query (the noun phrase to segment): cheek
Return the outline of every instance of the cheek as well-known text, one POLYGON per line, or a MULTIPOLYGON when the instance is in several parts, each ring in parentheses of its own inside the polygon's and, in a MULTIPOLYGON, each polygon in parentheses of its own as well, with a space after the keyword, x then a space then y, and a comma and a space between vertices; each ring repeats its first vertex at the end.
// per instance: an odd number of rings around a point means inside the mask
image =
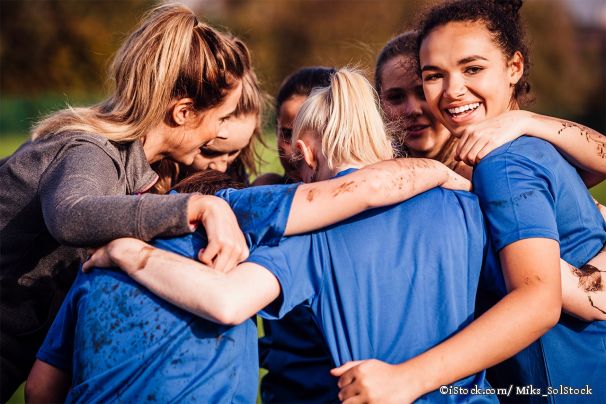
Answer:
POLYGON ((385 113, 386 117, 389 121, 394 121, 399 119, 403 114, 405 110, 403 102, 402 104, 394 105, 387 102, 383 104, 383 109, 385 113))
POLYGON ((199 154, 194 158, 194 161, 191 166, 191 168, 197 171, 207 170, 211 161, 211 160, 206 158, 199 154))

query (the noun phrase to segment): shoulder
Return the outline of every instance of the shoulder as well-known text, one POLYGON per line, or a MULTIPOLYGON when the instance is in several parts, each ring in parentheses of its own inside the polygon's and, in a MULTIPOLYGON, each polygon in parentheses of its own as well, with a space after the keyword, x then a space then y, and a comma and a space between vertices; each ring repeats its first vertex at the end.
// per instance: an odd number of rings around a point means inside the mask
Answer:
POLYGON ((531 137, 523 136, 496 149, 488 155, 475 166, 472 179, 474 189, 478 186, 484 183, 488 186, 497 182, 506 179, 504 177, 513 173, 523 177, 530 178, 538 176, 545 177, 554 177, 553 172, 556 166, 565 160, 551 144, 541 139, 531 137))

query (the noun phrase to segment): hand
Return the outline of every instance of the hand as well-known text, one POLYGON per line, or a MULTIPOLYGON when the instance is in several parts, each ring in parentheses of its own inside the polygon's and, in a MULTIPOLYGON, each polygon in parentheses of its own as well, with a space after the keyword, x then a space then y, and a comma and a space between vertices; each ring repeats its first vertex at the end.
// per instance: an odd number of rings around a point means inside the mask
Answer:
POLYGON ((495 117, 487 119, 476 124, 471 124, 453 132, 453 135, 459 138, 455 152, 455 158, 472 166, 476 164, 492 151, 506 143, 516 139, 525 134, 527 123, 526 119, 531 119, 531 115, 528 111, 514 110, 505 112, 495 117))
POLYGON ((348 404, 359 403, 409 403, 416 399, 407 388, 409 384, 403 383, 398 377, 398 367, 378 360, 370 359, 372 360, 354 361, 348 362, 340 367, 331 370, 332 375, 339 378, 338 386, 340 390, 338 397, 341 401, 348 404))
POLYGON ((198 259, 203 263, 221 272, 227 272, 235 268, 237 264, 243 261, 248 257, 249 251, 243 235, 233 212, 229 206, 223 199, 213 196, 193 195, 188 206, 188 215, 190 223, 202 222, 208 238, 208 246, 199 252, 198 259))
POLYGON ((99 248, 88 251, 89 257, 82 265, 83 272, 89 272, 92 268, 97 267, 105 268, 106 267, 121 267, 121 262, 128 261, 133 261, 139 258, 140 253, 146 249, 153 248, 142 241, 132 238, 121 238, 113 241, 99 248))
POLYGON ((446 171, 448 175, 447 179, 441 186, 448 189, 455 190, 471 191, 472 185, 470 181, 461 175, 446 167, 446 171))

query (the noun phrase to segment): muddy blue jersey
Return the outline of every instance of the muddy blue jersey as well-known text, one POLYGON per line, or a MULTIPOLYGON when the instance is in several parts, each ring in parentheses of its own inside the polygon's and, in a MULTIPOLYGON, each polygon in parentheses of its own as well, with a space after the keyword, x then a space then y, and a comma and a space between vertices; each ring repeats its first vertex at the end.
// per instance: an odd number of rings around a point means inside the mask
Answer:
MULTIPOLYGON (((79 274, 63 304, 38 355, 38 359, 72 374, 72 386, 67 401, 90 402, 225 402, 254 403, 257 393, 258 368, 257 329, 253 319, 235 327, 221 326, 188 313, 160 299, 119 271, 110 269, 95 269, 89 274, 79 274)), ((223 190, 217 194, 231 205, 252 251, 259 244, 276 245, 283 235, 296 185, 285 185, 237 190, 223 190)), ((208 243, 202 231, 188 235, 169 239, 155 239, 152 245, 196 260, 198 250, 208 243)))
MULTIPOLYGON (((602 249, 606 240, 606 225, 590 195, 576 171, 557 151, 551 144, 537 138, 522 137, 504 145, 490 153, 474 169, 473 184, 488 222, 495 253, 517 241, 530 238, 545 238, 559 241, 561 258, 577 267, 582 266, 602 249)), ((588 385, 593 389, 593 394, 580 396, 561 394, 550 394, 545 397, 523 396, 524 401, 541 399, 561 403, 584 401, 603 402, 606 397, 606 385, 603 378, 606 373, 606 321, 587 323, 563 313, 559 323, 530 347, 517 355, 501 369, 508 369, 498 376, 503 378, 502 384, 531 385, 544 389, 562 386, 582 388, 588 385)), ((502 296, 507 293, 499 265, 487 266, 484 279, 489 283, 486 287, 491 288, 502 296)))

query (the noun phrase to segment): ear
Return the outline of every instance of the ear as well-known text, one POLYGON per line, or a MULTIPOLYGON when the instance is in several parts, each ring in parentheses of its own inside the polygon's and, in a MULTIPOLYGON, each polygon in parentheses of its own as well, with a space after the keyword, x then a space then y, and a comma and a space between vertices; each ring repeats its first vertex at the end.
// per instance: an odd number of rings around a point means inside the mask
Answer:
POLYGON ((195 114, 193 107, 193 100, 190 98, 182 98, 177 101, 172 108, 171 114, 170 114, 173 120, 176 124, 180 126, 185 125, 189 121, 194 118, 195 114))
POLYGON ((508 73, 509 77, 510 85, 513 86, 520 80, 524 72, 524 58, 520 51, 516 51, 510 59, 508 63, 508 73))
POLYGON ((316 170, 315 169, 318 163, 315 154, 312 144, 306 142, 300 138, 296 140, 295 147, 301 154, 305 163, 312 169, 316 170))

